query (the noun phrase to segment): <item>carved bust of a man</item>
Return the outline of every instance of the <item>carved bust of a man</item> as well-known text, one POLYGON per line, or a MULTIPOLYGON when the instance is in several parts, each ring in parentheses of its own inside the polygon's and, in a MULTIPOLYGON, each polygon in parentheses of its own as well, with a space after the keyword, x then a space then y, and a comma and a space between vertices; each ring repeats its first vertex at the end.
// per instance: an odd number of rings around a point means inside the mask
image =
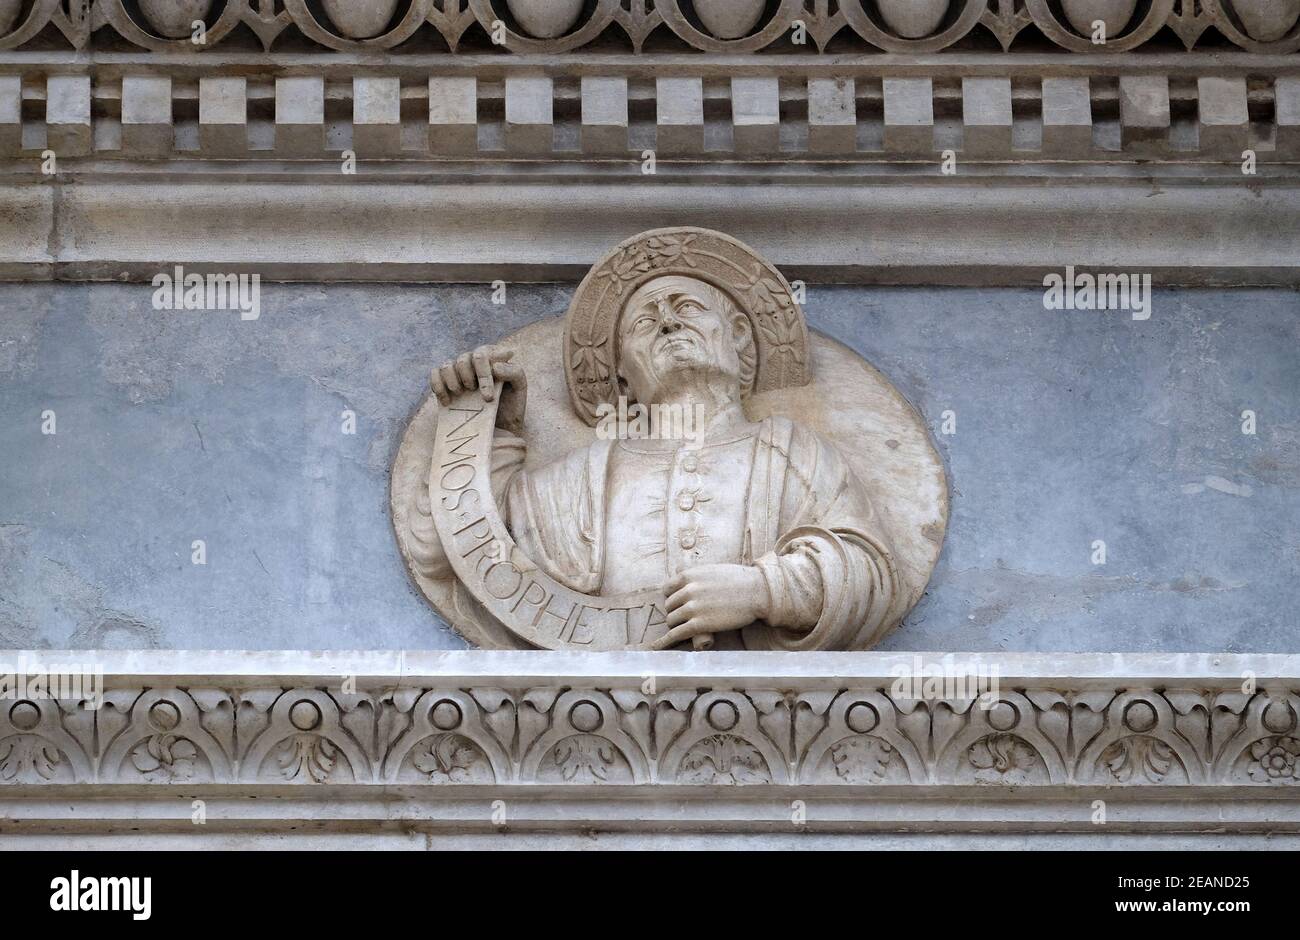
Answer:
MULTIPOLYGON (((750 421, 745 406, 760 366, 755 321, 727 292, 699 277, 671 272, 643 280, 618 307, 604 354, 610 358, 608 381, 625 405, 672 410, 692 433, 660 438, 606 435, 540 468, 524 469, 527 442, 522 438, 528 379, 509 350, 486 345, 443 364, 432 373, 433 391, 442 406, 475 389, 486 403, 500 396, 491 448, 491 492, 516 546, 554 580, 585 595, 605 595, 658 590, 666 600, 664 633, 650 645, 662 649, 707 638, 722 648, 781 649, 843 649, 871 647, 898 620, 900 593, 888 541, 861 484, 837 449, 807 426, 782 416, 750 421)), ((433 536, 413 562, 433 579, 452 575, 445 550, 433 536)))

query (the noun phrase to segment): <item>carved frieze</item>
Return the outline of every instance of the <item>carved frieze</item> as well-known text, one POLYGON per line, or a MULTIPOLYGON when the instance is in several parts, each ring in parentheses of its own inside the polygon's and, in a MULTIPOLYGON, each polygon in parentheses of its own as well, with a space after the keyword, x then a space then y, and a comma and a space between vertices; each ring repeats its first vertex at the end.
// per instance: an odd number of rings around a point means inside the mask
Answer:
POLYGON ((1014 44, 1029 45, 1028 31, 1070 52, 1123 52, 1139 47, 1168 25, 1189 49, 1212 30, 1242 49, 1264 53, 1294 52, 1300 45, 1300 4, 1295 0, 1102 0, 955 0, 845 0, 833 6, 828 0, 785 0, 772 6, 760 0, 736 0, 725 5, 689 0, 601 0, 589 5, 573 0, 328 0, 318 5, 304 0, 165 0, 34 0, 0 0, 0 49, 22 47, 50 26, 77 49, 123 39, 135 46, 162 52, 199 52, 237 45, 231 34, 244 33, 269 51, 304 39, 321 50, 423 52, 494 49, 516 53, 564 53, 611 40, 641 53, 650 40, 676 50, 742 54, 789 44, 822 51, 835 39, 852 51, 930 54, 972 37, 1008 49, 1014 44))
POLYGON ((910 699, 888 682, 850 682, 819 679, 705 681, 647 692, 639 675, 576 684, 559 682, 525 687, 377 683, 346 694, 336 680, 289 686, 272 682, 210 687, 111 687, 97 710, 84 700, 8 699, 0 710, 0 784, 14 786, 129 783, 143 785, 375 785, 486 787, 511 784, 614 786, 674 785, 713 786, 779 785, 969 787, 1210 786, 1300 788, 1299 685, 1264 685, 1251 694, 1209 686, 1172 689, 1123 681, 1086 690, 1018 688, 1007 680, 991 698, 910 699))

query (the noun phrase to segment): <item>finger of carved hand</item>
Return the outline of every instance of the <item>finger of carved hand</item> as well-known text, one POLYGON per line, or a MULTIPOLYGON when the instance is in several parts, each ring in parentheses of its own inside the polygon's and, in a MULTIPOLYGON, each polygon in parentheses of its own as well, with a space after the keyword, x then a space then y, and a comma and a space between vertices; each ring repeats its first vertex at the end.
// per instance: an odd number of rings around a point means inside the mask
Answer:
POLYGON ((700 613, 698 606, 690 601, 667 613, 666 621, 669 627, 676 627, 685 623, 700 613))
POLYGON ((431 370, 430 379, 431 389, 441 406, 445 406, 449 404, 450 396, 443 381, 440 370, 436 368, 431 370))
POLYGON ((488 351, 483 347, 479 347, 470 355, 480 391, 484 401, 491 401, 494 395, 494 383, 488 351))
POLYGON ((495 362, 492 368, 494 376, 502 382, 508 382, 517 390, 525 389, 527 384, 525 373, 522 367, 516 364, 503 362, 495 362))
POLYGON ((454 396, 460 393, 461 389, 459 380, 454 367, 452 363, 444 363, 439 370, 442 382, 447 392, 448 396, 454 396))
POLYGON ((684 572, 676 575, 664 583, 664 590, 667 595, 671 596, 678 592, 686 585, 688 580, 687 576, 684 572))
POLYGON ((488 351, 490 360, 494 363, 501 363, 506 362, 512 359, 514 355, 514 350, 506 348, 498 347, 483 347, 488 351))
POLYGON ((654 644, 654 648, 659 650, 666 649, 688 640, 694 636, 709 632, 702 623, 695 621, 688 622, 671 630, 654 644))
POLYGON ((475 373, 475 368, 470 353, 462 353, 455 361, 455 370, 460 382, 462 392, 479 386, 478 379, 475 373))
POLYGON ((666 602, 666 607, 667 611, 671 612, 691 600, 694 595, 691 584, 684 584, 668 596, 666 602))

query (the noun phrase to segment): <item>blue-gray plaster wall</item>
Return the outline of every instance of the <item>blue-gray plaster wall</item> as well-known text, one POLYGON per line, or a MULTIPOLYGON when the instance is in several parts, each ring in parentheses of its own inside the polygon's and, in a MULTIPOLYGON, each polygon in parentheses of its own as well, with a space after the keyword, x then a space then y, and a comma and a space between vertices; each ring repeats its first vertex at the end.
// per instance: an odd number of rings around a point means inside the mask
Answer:
MULTIPOLYGON (((566 308, 570 285, 512 285, 506 306, 493 306, 486 286, 262 285, 260 320, 244 322, 232 313, 154 311, 148 285, 2 284, 0 288, 0 648, 456 648, 464 645, 410 587, 388 523, 387 472, 406 419, 420 399, 430 364, 566 308), (339 433, 344 409, 357 413, 357 434, 339 433), (195 539, 207 543, 207 565, 190 563, 195 539), (42 434, 42 411, 55 412, 56 434, 42 434)), ((811 326, 854 347, 891 377, 929 421, 950 473, 952 516, 944 552, 925 599, 885 644, 889 649, 1071 651, 1300 651, 1300 295, 1286 291, 1157 290, 1151 320, 1137 323, 1124 313, 1046 311, 1040 290, 811 287, 807 307, 811 326), (1242 434, 1242 411, 1257 413, 1257 434, 1242 434), (938 434, 946 410, 956 413, 956 434, 938 434), (1106 565, 1092 564, 1097 539, 1106 542, 1106 565)))

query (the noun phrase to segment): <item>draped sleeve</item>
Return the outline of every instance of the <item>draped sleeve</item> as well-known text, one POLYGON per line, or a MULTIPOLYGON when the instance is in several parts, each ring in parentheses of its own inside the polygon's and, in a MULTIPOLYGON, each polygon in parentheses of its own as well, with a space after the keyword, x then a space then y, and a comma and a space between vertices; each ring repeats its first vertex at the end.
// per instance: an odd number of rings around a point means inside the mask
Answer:
POLYGON ((756 472, 750 495, 751 539, 755 564, 765 577, 771 602, 769 620, 745 629, 743 639, 747 648, 771 650, 866 649, 878 642, 900 620, 902 591, 884 527, 865 490, 837 449, 811 430, 782 419, 771 419, 756 448, 756 472))

